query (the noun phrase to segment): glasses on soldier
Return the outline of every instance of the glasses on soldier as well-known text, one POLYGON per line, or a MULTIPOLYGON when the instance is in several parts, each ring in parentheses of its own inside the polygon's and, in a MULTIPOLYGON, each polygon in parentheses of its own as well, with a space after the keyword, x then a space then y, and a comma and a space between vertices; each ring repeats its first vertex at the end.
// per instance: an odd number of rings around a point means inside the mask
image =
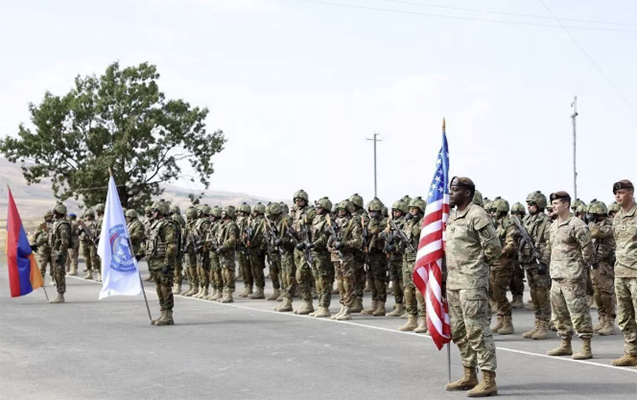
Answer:
POLYGON ((527 201, 527 205, 530 206, 535 206, 536 204, 535 202, 531 201, 527 201))

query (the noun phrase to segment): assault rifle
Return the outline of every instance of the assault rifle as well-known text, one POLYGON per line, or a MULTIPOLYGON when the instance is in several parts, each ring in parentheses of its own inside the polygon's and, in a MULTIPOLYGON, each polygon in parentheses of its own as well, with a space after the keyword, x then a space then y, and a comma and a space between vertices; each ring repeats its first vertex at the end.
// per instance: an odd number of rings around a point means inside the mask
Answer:
MULTIPOLYGON (((335 223, 336 222, 331 221, 331 218, 329 214, 326 214, 326 220, 328 224, 330 230, 331 236, 331 241, 334 242, 339 242, 338 237, 337 228, 338 228, 335 223)), ((342 252, 339 248, 337 251, 340 260, 343 261, 343 256, 342 252)))
MULTIPOLYGON (((283 222, 285 226, 287 234, 291 237, 295 245, 295 246, 302 242, 301 241, 298 236, 297 232, 291 227, 290 227, 284 219, 283 222)), ((312 261, 313 261, 311 253, 308 248, 304 253, 305 257, 305 261, 306 261, 311 269, 312 266, 312 261)))
POLYGON ((369 265, 369 247, 370 243, 368 230, 363 217, 361 219, 362 236, 363 242, 363 250, 365 254, 364 259, 364 270, 368 272, 370 268, 369 265))
POLYGON ((534 244, 532 239, 525 228, 520 222, 516 215, 511 218, 511 219, 519 230, 521 237, 519 249, 519 253, 522 253, 525 244, 528 245, 531 251, 531 255, 536 263, 539 265, 543 265, 540 261, 540 256, 535 245, 534 244))
POLYGON ((417 252, 410 240, 407 237, 403 231, 396 225, 394 221, 390 219, 389 222, 392 228, 396 233, 403 243, 408 247, 411 252, 415 253, 417 252))

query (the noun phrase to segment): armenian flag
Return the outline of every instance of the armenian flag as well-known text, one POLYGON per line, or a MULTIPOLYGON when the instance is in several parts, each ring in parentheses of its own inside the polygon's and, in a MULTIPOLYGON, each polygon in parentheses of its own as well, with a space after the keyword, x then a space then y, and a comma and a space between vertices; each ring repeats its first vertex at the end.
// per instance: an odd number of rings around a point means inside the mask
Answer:
POLYGON ((26 234, 23 225, 10 189, 8 189, 9 196, 8 205, 6 250, 9 276, 10 291, 11 297, 17 297, 26 295, 32 292, 33 290, 44 286, 43 280, 26 234))

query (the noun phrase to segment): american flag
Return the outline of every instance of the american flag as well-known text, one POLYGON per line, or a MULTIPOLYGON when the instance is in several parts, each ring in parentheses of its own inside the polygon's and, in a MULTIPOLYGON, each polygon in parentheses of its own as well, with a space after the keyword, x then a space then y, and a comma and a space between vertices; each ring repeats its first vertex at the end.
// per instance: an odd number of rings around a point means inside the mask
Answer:
POLYGON ((413 275, 414 284, 421 292, 425 299, 428 331, 439 350, 450 341, 451 336, 447 302, 442 293, 442 268, 445 246, 445 230, 450 211, 449 200, 449 157, 447 140, 443 124, 442 146, 438 154, 436 171, 428 193, 427 204, 424 216, 413 275))

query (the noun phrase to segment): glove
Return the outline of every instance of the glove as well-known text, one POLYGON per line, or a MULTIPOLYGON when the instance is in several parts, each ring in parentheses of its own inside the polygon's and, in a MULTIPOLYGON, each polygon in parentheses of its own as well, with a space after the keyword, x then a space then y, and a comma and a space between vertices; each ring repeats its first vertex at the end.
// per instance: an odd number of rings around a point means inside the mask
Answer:
POLYGON ((162 272, 164 275, 168 275, 170 271, 170 267, 168 265, 164 265, 163 267, 162 265, 162 272))
POLYGON ((334 242, 333 247, 338 250, 339 249, 343 247, 343 246, 342 242, 338 241, 336 242, 334 242))
POLYGON ((307 243, 306 242, 305 247, 307 250, 311 249, 315 247, 314 243, 307 243))
POLYGON ((36 252, 38 251, 38 247, 35 243, 34 245, 31 245, 31 248, 32 252, 36 252))
POLYGON ((276 246, 280 246, 282 244, 282 240, 281 239, 277 239, 274 241, 274 245, 276 246))
POLYGON ((538 274, 540 275, 544 275, 546 274, 548 269, 547 265, 540 263, 538 267, 538 274))
POLYGON ((295 246, 297 250, 304 250, 305 248, 305 243, 299 243, 295 246))

